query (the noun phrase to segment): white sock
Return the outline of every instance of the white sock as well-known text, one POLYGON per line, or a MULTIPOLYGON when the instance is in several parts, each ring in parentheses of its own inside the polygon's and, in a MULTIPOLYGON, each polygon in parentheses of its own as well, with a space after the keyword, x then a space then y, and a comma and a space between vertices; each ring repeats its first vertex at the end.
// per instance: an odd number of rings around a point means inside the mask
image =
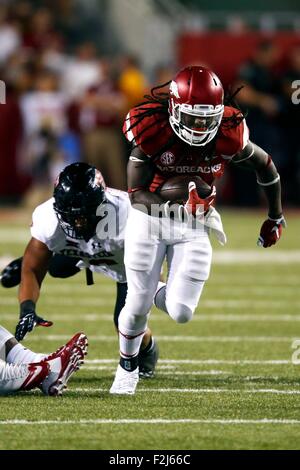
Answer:
POLYGON ((166 283, 160 282, 159 281, 157 288, 154 298, 154 304, 158 309, 162 310, 167 313, 168 313, 166 306, 166 283))
POLYGON ((119 335, 120 355, 125 358, 132 357, 137 355, 140 349, 141 344, 145 331, 139 332, 127 330, 123 331, 119 330, 119 335))
POLYGON ((42 354, 38 354, 26 348, 22 345, 19 343, 13 347, 9 352, 7 356, 6 361, 8 363, 22 364, 31 363, 36 363, 41 361, 41 360, 46 356, 42 354))

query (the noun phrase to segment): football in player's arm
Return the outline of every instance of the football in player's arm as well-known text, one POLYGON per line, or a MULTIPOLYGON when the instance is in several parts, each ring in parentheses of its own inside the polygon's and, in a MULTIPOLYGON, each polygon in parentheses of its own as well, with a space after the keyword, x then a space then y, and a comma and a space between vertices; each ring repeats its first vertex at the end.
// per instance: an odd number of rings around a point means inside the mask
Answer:
POLYGON ((226 241, 220 216, 213 206, 216 193, 213 183, 215 179, 222 177, 227 164, 238 165, 256 172, 257 182, 265 191, 268 203, 268 217, 262 225, 257 243, 266 248, 278 242, 285 224, 281 203, 280 177, 270 156, 263 150, 249 140, 249 132, 242 112, 234 106, 232 96, 224 100, 224 91, 219 78, 210 70, 204 67, 193 66, 182 69, 169 84, 169 93, 164 92, 166 84, 154 88, 144 103, 130 110, 124 124, 124 133, 133 146, 128 165, 128 185, 132 208, 129 216, 125 240, 125 259, 128 287, 126 303, 120 314, 119 323, 120 361, 111 390, 112 394, 134 394, 138 380, 138 367, 137 354, 142 336, 147 327, 148 314, 153 298, 156 306, 165 312, 178 323, 190 321, 200 299, 204 285, 209 276, 212 251, 208 233, 213 230, 222 244, 226 241), (179 175, 190 176, 188 200, 184 204, 164 200, 158 193, 166 181, 179 175), (204 200, 198 194, 192 179, 199 175, 211 188, 211 192, 204 200), (168 265, 168 278, 166 286, 159 282, 160 270, 165 257, 168 265), (159 228, 170 216, 171 236, 163 237, 159 228), (152 211, 154 205, 161 205, 160 217, 155 218, 152 211), (189 224, 189 218, 202 220, 202 224, 189 224), (150 226, 158 228, 152 235, 146 230, 150 226))

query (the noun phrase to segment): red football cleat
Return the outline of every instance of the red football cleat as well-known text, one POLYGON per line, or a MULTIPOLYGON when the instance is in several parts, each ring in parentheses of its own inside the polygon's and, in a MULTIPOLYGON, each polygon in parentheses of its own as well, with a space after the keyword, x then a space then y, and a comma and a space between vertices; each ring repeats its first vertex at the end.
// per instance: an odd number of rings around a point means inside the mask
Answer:
POLYGON ((28 374, 20 389, 21 390, 25 390, 27 391, 37 387, 47 378, 50 372, 50 368, 49 364, 44 362, 44 361, 39 362, 41 363, 36 363, 28 364, 28 374))
POLYGON ((40 386, 41 382, 43 382, 50 373, 50 367, 48 363, 42 362, 37 363, 25 364, 13 364, 3 363, 1 369, 0 374, 1 378, 0 383, 0 395, 7 394, 19 391, 26 391, 40 386))
POLYGON ((88 341, 86 336, 82 333, 77 333, 70 341, 60 348, 54 353, 44 358, 43 361, 50 366, 50 372, 48 376, 41 384, 41 390, 47 395, 56 396, 61 395, 71 375, 78 370, 84 361, 84 357, 87 353, 88 341))

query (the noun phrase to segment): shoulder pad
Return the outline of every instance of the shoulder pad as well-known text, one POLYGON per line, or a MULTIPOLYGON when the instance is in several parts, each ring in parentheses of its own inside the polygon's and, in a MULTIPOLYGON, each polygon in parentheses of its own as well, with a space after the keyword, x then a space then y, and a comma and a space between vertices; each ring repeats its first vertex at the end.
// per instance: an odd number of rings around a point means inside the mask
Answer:
POLYGON ((143 152, 149 156, 151 156, 158 152, 164 145, 172 135, 172 130, 169 124, 168 115, 164 112, 159 111, 162 109, 161 105, 149 103, 132 109, 130 111, 126 116, 123 128, 123 132, 128 141, 140 147, 143 152))
POLYGON ((242 113, 239 110, 232 107, 225 107, 224 113, 221 124, 218 136, 217 143, 217 147, 219 152, 222 156, 229 157, 234 155, 241 151, 247 144, 249 140, 249 130, 247 125, 245 119, 243 119, 235 125, 234 120, 236 117, 238 120, 242 113), (232 123, 230 122, 232 117, 232 123))

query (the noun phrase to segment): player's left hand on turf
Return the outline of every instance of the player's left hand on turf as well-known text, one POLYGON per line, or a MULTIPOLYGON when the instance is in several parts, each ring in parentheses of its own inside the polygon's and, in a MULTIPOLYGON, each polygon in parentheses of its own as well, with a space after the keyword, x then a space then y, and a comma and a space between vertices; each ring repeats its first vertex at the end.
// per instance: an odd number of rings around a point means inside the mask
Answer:
POLYGON ((195 216, 199 216, 205 214, 214 203, 216 196, 216 189, 214 185, 210 195, 204 199, 199 196, 196 188, 196 184, 191 181, 189 184, 189 198, 185 205, 185 209, 186 209, 188 213, 192 214, 195 216))
POLYGON ((286 226, 286 222, 284 216, 277 219, 273 219, 269 217, 262 225, 257 243, 257 245, 265 248, 269 247, 273 245, 280 239, 282 232, 282 228, 286 226))

